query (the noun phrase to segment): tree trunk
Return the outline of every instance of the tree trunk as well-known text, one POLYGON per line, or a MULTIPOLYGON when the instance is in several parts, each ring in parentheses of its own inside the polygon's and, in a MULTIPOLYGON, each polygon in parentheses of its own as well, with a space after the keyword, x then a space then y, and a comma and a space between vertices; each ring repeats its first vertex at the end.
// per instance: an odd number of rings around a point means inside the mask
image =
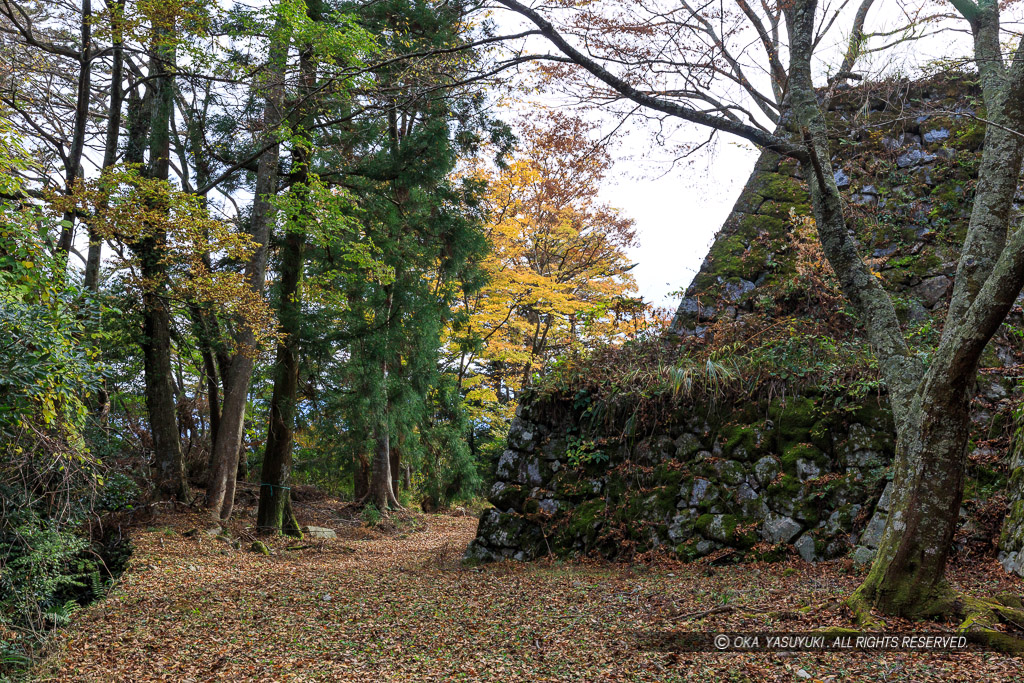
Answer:
POLYGON ((212 458, 214 464, 207 493, 207 506, 213 515, 227 521, 232 511, 235 491, 242 432, 248 388, 248 381, 251 376, 253 364, 251 357, 244 353, 239 353, 234 356, 225 379, 226 386, 221 414, 220 430, 215 438, 215 445, 212 458))
POLYGON ((292 232, 286 236, 282 255, 279 310, 280 332, 283 336, 277 348, 274 370, 274 385, 270 408, 270 419, 261 475, 261 484, 257 522, 258 529, 263 533, 280 533, 285 529, 290 493, 289 485, 292 462, 294 428, 296 412, 299 366, 299 337, 301 322, 301 281, 305 235, 292 232))
POLYGON ((956 525, 963 488, 965 450, 969 431, 969 396, 967 387, 973 383, 974 371, 946 373, 935 371, 943 365, 937 356, 930 373, 908 349, 890 299, 863 261, 859 244, 846 225, 841 197, 835 185, 824 117, 812 83, 810 64, 813 43, 816 2, 804 0, 786 9, 791 51, 789 93, 794 119, 807 148, 810 195, 823 251, 837 275, 844 294, 861 315, 885 379, 897 427, 894 498, 881 547, 868 578, 854 597, 876 605, 888 613, 916 617, 935 615, 949 609, 951 592, 944 580, 945 566, 956 525))
POLYGON ((223 379, 230 364, 230 359, 219 343, 215 344, 212 340, 220 338, 220 330, 216 315, 212 314, 206 315, 197 309, 193 313, 193 320, 206 378, 211 427, 210 432, 210 447, 204 476, 205 486, 209 488, 214 469, 217 436, 220 432, 221 418, 222 392, 226 385, 223 379))
POLYGON ((206 375, 206 379, 208 398, 208 406, 210 421, 210 431, 211 439, 210 448, 212 453, 214 449, 216 436, 220 425, 220 387, 217 375, 212 360, 212 355, 203 352, 203 361, 206 375))
POLYGON ((221 413, 220 406, 220 381, 207 319, 197 307, 193 305, 191 312, 194 327, 203 367, 203 371, 207 392, 207 400, 210 422, 210 432, 211 438, 210 453, 214 451, 216 436, 219 430, 221 413))
MULTIPOLYGON (((243 322, 235 334, 237 351, 224 374, 224 392, 220 429, 215 440, 215 447, 211 456, 211 475, 208 486, 206 506, 214 516, 226 521, 232 513, 240 447, 248 392, 254 365, 255 339, 252 329, 243 322)), ((277 174, 280 148, 276 143, 259 158, 251 223, 251 235, 257 247, 245 269, 246 278, 252 291, 263 293, 267 259, 267 248, 274 211, 269 198, 277 194, 278 184, 277 174)), ((276 135, 283 119, 284 79, 288 46, 283 27, 285 19, 279 17, 274 35, 279 37, 271 47, 267 72, 269 82, 264 100, 263 125, 268 136, 276 135)))
MULTIPOLYGON (((121 15, 123 4, 115 0, 109 4, 113 42, 113 59, 111 71, 111 81, 108 111, 108 119, 102 169, 111 168, 116 162, 122 114, 123 95, 122 84, 124 60, 123 53, 123 40, 121 28, 121 15)), ((94 293, 98 292, 103 240, 97 235, 93 226, 89 225, 89 242, 84 275, 84 288, 94 293)))
MULTIPOLYGON (((124 97, 122 86, 124 59, 123 54, 123 40, 120 24, 122 4, 114 0, 110 4, 113 40, 113 57, 107 126, 102 169, 107 169, 116 164, 122 116, 122 110, 124 97)), ((84 289, 94 295, 98 294, 103 242, 93 223, 88 223, 88 248, 83 280, 84 289)), ((110 401, 104 380, 103 385, 97 392, 94 412, 104 424, 110 411, 110 401)))
MULTIPOLYGON (((170 315, 165 302, 158 292, 148 288, 143 296, 144 320, 142 347, 144 358, 144 374, 146 390, 146 399, 154 450, 157 488, 166 495, 185 501, 190 498, 186 481, 184 461, 179 438, 170 359, 171 331, 170 315)), ((143 258, 142 276, 155 282, 164 277, 162 269, 152 263, 154 258, 143 258)))
POLYGON ((370 500, 379 510, 384 511, 390 507, 401 508, 393 490, 390 463, 390 438, 387 414, 385 409, 382 413, 375 430, 376 451, 373 465, 373 469, 369 492, 370 500))
MULTIPOLYGON (((897 420, 898 436, 892 505, 878 553, 865 580, 851 602, 856 609, 873 605, 885 613, 920 619, 961 612, 962 598, 945 581, 945 568, 958 522, 964 484, 967 445, 970 435, 970 403, 974 391, 978 361, 986 345, 1005 318, 1024 285, 1024 242, 1019 230, 1008 240, 1013 203, 1020 175, 1024 146, 1015 132, 1024 124, 1024 53, 1018 52, 1009 70, 1002 59, 997 5, 988 5, 971 19, 976 58, 989 118, 967 236, 961 248, 953 294, 938 348, 931 355, 931 365, 921 382, 907 385, 917 390, 902 420, 897 420)), ((890 392, 898 396, 901 388, 897 381, 888 380, 890 392)))
MULTIPOLYGON (((290 476, 292 465, 295 422, 298 401, 299 345, 302 321, 302 280, 304 265, 305 232, 293 229, 285 235, 281 256, 278 316, 281 338, 277 346, 268 433, 262 468, 257 527, 262 533, 278 533, 298 530, 290 506, 290 476)), ((311 49, 307 46, 300 55, 300 91, 304 104, 297 109, 295 130, 300 141, 294 148, 292 162, 292 190, 300 199, 297 213, 289 217, 292 226, 302 226, 307 218, 310 152, 308 139, 310 118, 312 93, 316 84, 316 70, 311 49)), ((306 10, 311 19, 319 19, 319 6, 311 3, 306 10)))
MULTIPOLYGON (((376 402, 374 436, 376 448, 369 490, 370 500, 382 511, 389 507, 402 508, 394 493, 391 470, 390 435, 390 402, 388 382, 388 363, 383 359, 380 363, 380 374, 379 395, 376 402)), ((389 351, 389 331, 393 300, 393 294, 389 285, 386 289, 386 295, 383 316, 385 321, 383 345, 379 352, 386 358, 389 351)))
POLYGON ((371 463, 367 457, 360 451, 353 455, 352 470, 353 468, 353 497, 355 501, 360 501, 366 498, 369 493, 369 486, 371 467, 371 463))
MULTIPOLYGON (((143 333, 144 373, 148 409, 155 453, 156 481, 159 491, 187 502, 189 495, 177 423, 176 404, 171 359, 171 315, 166 301, 167 279, 166 266, 163 262, 166 236, 161 229, 132 246, 140 258, 140 269, 145 285, 143 297, 143 333)), ((169 177, 170 119, 173 114, 173 76, 171 70, 175 60, 174 47, 158 47, 150 65, 153 75, 153 107, 149 132, 150 159, 146 174, 150 177, 166 181, 169 177)), ((166 212, 166 207, 154 206, 155 211, 166 212)))
POLYGON ((389 467, 391 475, 392 487, 392 494, 397 499, 401 483, 402 471, 401 457, 400 454, 401 449, 394 446, 390 448, 389 467))
POLYGON ((239 481, 246 481, 249 475, 248 462, 246 455, 246 450, 244 442, 240 447, 238 457, 238 465, 236 473, 236 479, 239 481))
MULTIPOLYGON (((79 68, 72 139, 65 170, 66 193, 71 194, 77 181, 81 176, 81 168, 85 145, 91 93, 92 55, 91 43, 93 19, 91 9, 91 0, 82 0, 80 30, 81 48, 78 56, 79 68)), ((66 259, 73 246, 75 216, 73 212, 66 212, 63 217, 64 223, 59 241, 58 248, 66 259)))
POLYGON ((857 594, 886 613, 911 618, 925 618, 948 613, 955 598, 945 579, 945 567, 959 519, 959 512, 963 493, 967 445, 970 431, 969 396, 963 387, 945 387, 929 390, 929 396, 914 402, 904 426, 898 435, 892 498, 888 521, 874 564, 857 594))
MULTIPOLYGON (((196 303, 189 303, 189 310, 197 348, 200 354, 208 398, 207 402, 210 420, 209 447, 202 477, 204 484, 208 486, 212 470, 213 454, 216 449, 216 441, 221 425, 221 378, 230 361, 223 349, 217 311, 205 311, 196 303)), ((187 144, 179 149, 182 170, 188 167, 188 151, 191 150, 197 187, 204 188, 210 179, 210 164, 204 152, 203 127, 206 121, 205 115, 207 111, 204 104, 200 121, 188 120, 187 144)), ((209 272, 215 272, 210 253, 205 251, 201 257, 204 265, 209 272)), ((239 457, 240 477, 244 478, 244 458, 239 457)), ((210 101, 210 85, 207 83, 206 104, 210 101)), ((200 194, 203 204, 207 204, 207 194, 200 194)), ((204 236, 209 239, 208 229, 204 236)))

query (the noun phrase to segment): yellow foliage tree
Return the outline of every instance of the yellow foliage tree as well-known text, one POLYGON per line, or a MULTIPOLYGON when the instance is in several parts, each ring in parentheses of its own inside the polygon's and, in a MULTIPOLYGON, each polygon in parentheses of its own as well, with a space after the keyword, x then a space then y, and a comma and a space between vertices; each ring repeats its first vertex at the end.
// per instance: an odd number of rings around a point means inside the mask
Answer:
POLYGON ((50 195, 49 208, 56 213, 74 213, 87 218, 96 234, 113 245, 113 253, 108 263, 112 273, 120 273, 131 291, 142 298, 143 292, 161 287, 161 294, 171 304, 197 305, 236 317, 252 327, 258 348, 236 350, 253 355, 277 340, 276 320, 267 303, 248 286, 238 269, 214 269, 209 262, 209 253, 217 254, 228 262, 243 263, 257 246, 250 237, 227 223, 212 218, 200 197, 177 189, 165 180, 144 177, 133 166, 116 166, 104 170, 98 179, 86 181, 79 179, 71 195, 50 195), (140 268, 138 255, 125 251, 126 246, 130 249, 155 235, 160 235, 160 253, 166 283, 157 283, 144 276, 140 268))
POLYGON ((592 142, 592 125, 563 114, 551 113, 524 129, 522 152, 503 171, 477 172, 488 185, 489 220, 486 229, 491 250, 483 266, 488 278, 485 287, 462 298, 459 321, 450 332, 450 343, 458 353, 452 364, 474 416, 496 413, 507 420, 514 409, 516 397, 529 383, 533 373, 542 373, 555 359, 631 336, 645 319, 648 308, 637 296, 627 251, 636 241, 633 221, 599 201, 598 193, 611 161, 606 144, 592 142))

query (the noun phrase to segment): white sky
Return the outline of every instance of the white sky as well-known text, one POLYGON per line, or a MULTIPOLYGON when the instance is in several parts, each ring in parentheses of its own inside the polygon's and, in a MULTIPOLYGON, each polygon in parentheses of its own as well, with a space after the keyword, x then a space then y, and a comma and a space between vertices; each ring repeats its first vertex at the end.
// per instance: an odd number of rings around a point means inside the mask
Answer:
MULTIPOLYGON (((730 144, 724 137, 714 152, 700 154, 689 164, 672 167, 668 161, 646 160, 640 168, 631 160, 621 160, 615 165, 613 176, 602 194, 603 198, 636 222, 639 246, 631 250, 631 257, 639 264, 632 272, 636 278, 639 294, 654 305, 675 307, 680 297, 671 295, 686 288, 697 272, 724 221, 743 188, 758 156, 754 146, 740 143, 730 144)), ((627 144, 646 144, 646 136, 634 134, 627 139, 627 144)))

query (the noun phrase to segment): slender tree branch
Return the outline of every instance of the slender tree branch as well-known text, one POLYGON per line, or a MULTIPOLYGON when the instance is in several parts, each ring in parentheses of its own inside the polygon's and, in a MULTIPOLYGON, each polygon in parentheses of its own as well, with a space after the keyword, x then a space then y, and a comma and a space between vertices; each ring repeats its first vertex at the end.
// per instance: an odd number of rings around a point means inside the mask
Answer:
POLYGON ((539 28, 541 33, 572 61, 627 98, 652 109, 666 113, 690 122, 712 127, 738 136, 766 148, 796 159, 807 159, 806 150, 784 138, 774 135, 756 127, 736 122, 724 117, 707 114, 668 100, 642 92, 621 78, 613 74, 593 59, 585 55, 574 47, 538 12, 516 0, 496 0, 503 6, 527 18, 539 28))

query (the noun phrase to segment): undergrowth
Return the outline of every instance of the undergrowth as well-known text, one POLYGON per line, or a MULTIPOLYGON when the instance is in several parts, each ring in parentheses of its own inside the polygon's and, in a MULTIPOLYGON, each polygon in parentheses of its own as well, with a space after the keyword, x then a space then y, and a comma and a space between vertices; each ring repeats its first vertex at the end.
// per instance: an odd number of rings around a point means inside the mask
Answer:
MULTIPOLYGON (((791 238, 786 248, 794 251, 788 265, 772 272, 750 297, 737 305, 741 310, 735 318, 721 315, 685 335, 671 329, 614 347, 599 348, 588 355, 566 356, 543 377, 536 377, 532 390, 538 398, 588 396, 588 414, 595 418, 617 406, 632 405, 634 414, 660 418, 658 406, 671 410, 680 404, 729 406, 789 395, 833 396, 852 405, 872 394, 885 394, 878 365, 860 324, 847 305, 836 278, 821 251, 813 220, 790 212, 791 238)), ((927 360, 926 352, 940 331, 932 318, 907 322, 905 332, 910 346, 927 360)), ((722 311, 728 302, 718 301, 708 302, 722 311)))

